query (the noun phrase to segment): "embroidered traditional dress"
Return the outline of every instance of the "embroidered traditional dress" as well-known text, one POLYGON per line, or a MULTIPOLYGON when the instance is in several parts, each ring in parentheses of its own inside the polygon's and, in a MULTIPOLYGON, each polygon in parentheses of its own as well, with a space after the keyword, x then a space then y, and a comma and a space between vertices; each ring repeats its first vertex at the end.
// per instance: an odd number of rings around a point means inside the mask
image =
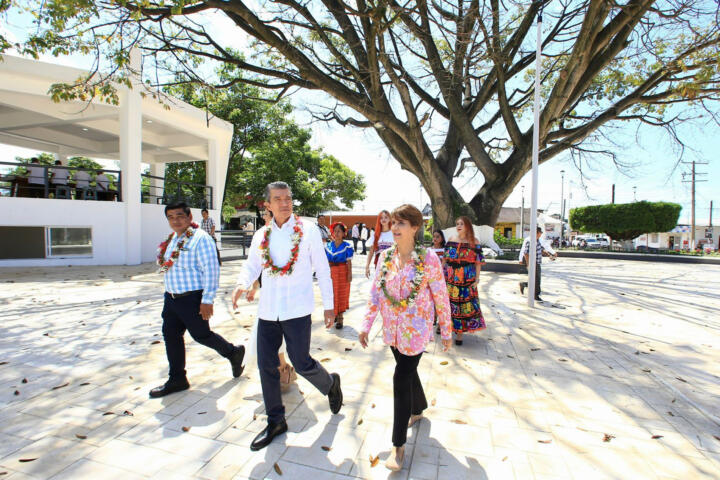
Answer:
POLYGON ((352 246, 347 242, 342 241, 338 247, 333 240, 325 245, 325 251, 330 267, 331 276, 333 285, 334 313, 337 316, 349 309, 349 303, 350 283, 348 280, 348 273, 349 266, 347 262, 353 257, 354 252, 352 246))
POLYGON ((477 289, 474 283, 477 277, 476 263, 485 264, 480 245, 472 245, 462 242, 447 242, 445 249, 445 265, 444 272, 449 295, 454 332, 472 332, 484 329, 486 327, 479 303, 477 289))
POLYGON ((394 236, 390 230, 381 233, 378 242, 377 248, 374 253, 374 263, 376 267, 378 262, 379 257, 382 252, 390 247, 394 244, 394 236))

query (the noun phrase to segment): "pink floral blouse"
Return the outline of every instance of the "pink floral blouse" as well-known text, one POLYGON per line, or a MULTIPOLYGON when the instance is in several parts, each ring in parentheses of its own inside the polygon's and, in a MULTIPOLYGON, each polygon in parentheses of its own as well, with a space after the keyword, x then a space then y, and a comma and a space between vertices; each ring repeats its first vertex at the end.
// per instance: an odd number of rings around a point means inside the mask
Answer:
MULTIPOLYGON (((442 339, 451 339, 450 327, 451 323, 449 299, 440 261, 434 252, 427 250, 425 257, 425 277, 413 305, 405 308, 392 306, 378 286, 379 275, 381 271, 380 265, 384 262, 387 251, 382 252, 375 273, 367 306, 367 310, 361 327, 363 332, 368 334, 379 311, 382 315, 384 343, 397 348, 403 355, 414 356, 420 354, 433 336, 433 323, 436 316, 440 326, 442 339)), ((416 270, 412 264, 408 264, 399 272, 397 253, 388 270, 386 281, 386 289, 396 299, 408 298, 416 270)))

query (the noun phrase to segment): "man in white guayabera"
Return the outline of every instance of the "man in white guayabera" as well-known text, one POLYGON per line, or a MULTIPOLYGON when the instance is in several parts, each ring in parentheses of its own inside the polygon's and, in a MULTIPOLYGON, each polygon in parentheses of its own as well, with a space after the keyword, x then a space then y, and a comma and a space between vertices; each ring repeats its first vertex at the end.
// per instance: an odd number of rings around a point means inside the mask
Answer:
POLYGON ((339 374, 329 374, 309 353, 311 330, 311 313, 314 309, 313 272, 316 274, 322 297, 326 329, 332 327, 334 320, 333 292, 329 266, 318 226, 302 220, 293 213, 292 192, 285 182, 272 182, 265 188, 266 207, 273 213, 273 220, 254 234, 248 256, 232 294, 233 305, 236 309, 240 297, 252 288, 253 283, 262 275, 262 283, 258 312, 257 359, 268 424, 255 438, 251 444, 251 450, 259 450, 270 444, 275 437, 286 432, 285 409, 282 403, 278 351, 284 339, 289 357, 297 372, 312 384, 323 394, 328 396, 330 408, 333 414, 338 413, 342 405, 342 394, 339 374))

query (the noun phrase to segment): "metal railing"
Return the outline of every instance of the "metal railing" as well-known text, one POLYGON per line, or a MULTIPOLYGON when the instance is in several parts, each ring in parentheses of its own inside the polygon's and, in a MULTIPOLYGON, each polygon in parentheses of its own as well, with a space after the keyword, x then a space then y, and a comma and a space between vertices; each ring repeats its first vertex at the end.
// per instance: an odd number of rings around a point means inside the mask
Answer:
POLYGON ((247 258, 247 252, 251 243, 255 231, 235 230, 220 230, 221 237, 222 251, 224 252, 229 250, 233 252, 228 252, 223 255, 223 259, 228 258, 234 258, 243 259, 247 258))
POLYGON ((94 169, 56 165, 51 166, 35 163, 0 162, 0 168, 7 167, 14 167, 5 173, 0 173, 0 196, 28 197, 33 198, 56 198, 71 199, 121 201, 121 172, 116 170, 94 169), (101 173, 106 174, 106 179, 96 180, 101 173))
POLYGON ((143 181, 142 192, 142 203, 153 203, 166 205, 182 201, 186 203, 193 208, 202 208, 213 209, 213 187, 206 185, 167 179, 160 177, 147 174, 142 174, 143 181))

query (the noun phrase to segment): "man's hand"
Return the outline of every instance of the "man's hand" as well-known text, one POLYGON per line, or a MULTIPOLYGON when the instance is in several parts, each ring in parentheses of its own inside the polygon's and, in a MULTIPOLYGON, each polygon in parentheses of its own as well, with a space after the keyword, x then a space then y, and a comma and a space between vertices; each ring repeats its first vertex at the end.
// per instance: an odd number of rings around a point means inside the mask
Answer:
POLYGON ((199 312, 204 321, 208 321, 213 315, 213 304, 207 304, 201 303, 199 312))
POLYGON ((233 291, 231 295, 233 308, 235 311, 238 307, 238 302, 240 298, 247 290, 246 290, 239 286, 237 286, 233 291))
POLYGON ((335 318, 334 311, 333 309, 327 309, 329 310, 324 310, 324 319, 326 328, 331 328, 335 322, 335 318))
POLYGON ((442 339, 443 351, 446 352, 450 349, 451 344, 452 340, 450 339, 442 339))
POLYGON ((359 342, 363 348, 367 348, 368 344, 368 333, 364 332, 360 332, 358 336, 359 342))
POLYGON ((252 288, 251 290, 247 291, 246 297, 248 301, 249 302, 250 302, 254 301, 256 293, 257 293, 258 289, 259 288, 252 288))

